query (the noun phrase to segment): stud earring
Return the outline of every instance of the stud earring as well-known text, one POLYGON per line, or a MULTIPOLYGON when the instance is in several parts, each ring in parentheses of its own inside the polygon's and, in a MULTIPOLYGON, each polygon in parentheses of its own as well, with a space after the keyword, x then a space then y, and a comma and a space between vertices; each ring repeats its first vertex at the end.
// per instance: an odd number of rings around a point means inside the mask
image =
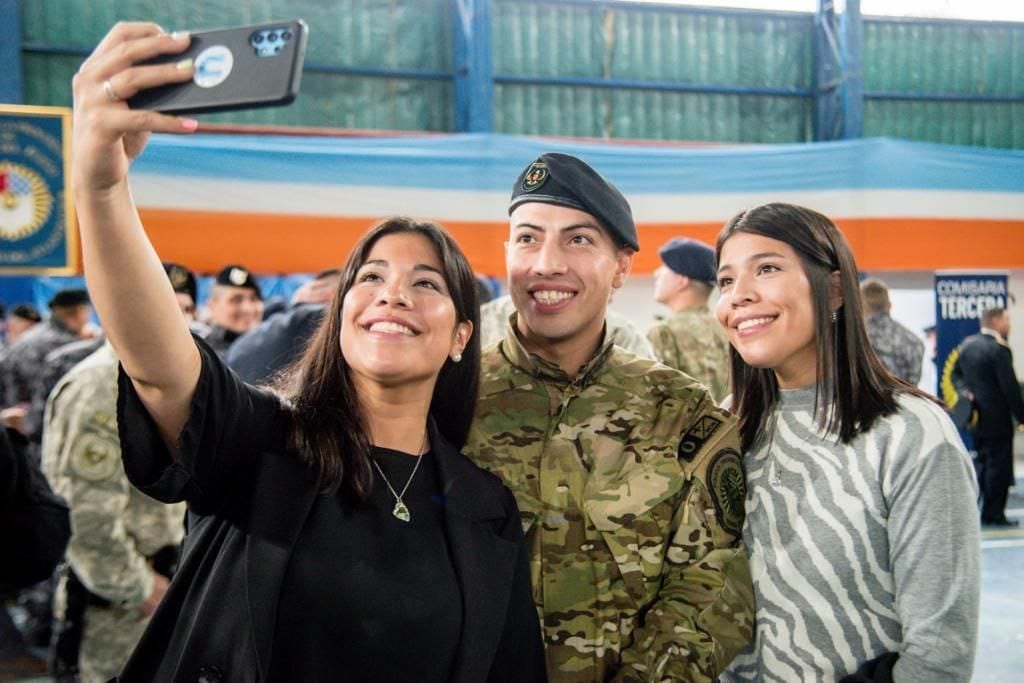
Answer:
POLYGON ((451 356, 451 358, 452 362, 457 363, 458 363, 462 360, 462 356, 461 352, 457 352, 451 356))

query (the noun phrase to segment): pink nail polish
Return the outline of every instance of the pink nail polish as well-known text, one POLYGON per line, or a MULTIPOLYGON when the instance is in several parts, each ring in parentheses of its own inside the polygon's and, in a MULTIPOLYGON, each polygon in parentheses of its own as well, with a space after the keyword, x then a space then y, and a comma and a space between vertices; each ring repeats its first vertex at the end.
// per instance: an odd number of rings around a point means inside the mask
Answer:
POLYGON ((180 120, 181 128, 186 131, 191 132, 195 131, 198 127, 199 123, 197 120, 189 118, 183 118, 180 120))

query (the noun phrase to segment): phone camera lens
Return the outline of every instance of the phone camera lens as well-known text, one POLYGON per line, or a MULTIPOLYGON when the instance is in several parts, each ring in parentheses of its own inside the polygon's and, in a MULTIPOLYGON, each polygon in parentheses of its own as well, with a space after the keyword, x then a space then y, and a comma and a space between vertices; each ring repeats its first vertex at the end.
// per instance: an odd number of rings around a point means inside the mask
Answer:
POLYGON ((277 41, 278 35, 276 32, 272 32, 267 35, 267 38, 268 42, 273 42, 277 41))
POLYGON ((290 40, 292 36, 292 32, 286 30, 286 31, 282 32, 281 36, 282 40, 286 41, 290 40))
POLYGON ((258 45, 262 43, 263 41, 263 35, 259 33, 256 33, 252 38, 252 40, 253 44, 258 45))
POLYGON ((275 47, 274 45, 274 52, 275 54, 280 52, 281 51, 281 47, 280 45, 276 45, 275 47))

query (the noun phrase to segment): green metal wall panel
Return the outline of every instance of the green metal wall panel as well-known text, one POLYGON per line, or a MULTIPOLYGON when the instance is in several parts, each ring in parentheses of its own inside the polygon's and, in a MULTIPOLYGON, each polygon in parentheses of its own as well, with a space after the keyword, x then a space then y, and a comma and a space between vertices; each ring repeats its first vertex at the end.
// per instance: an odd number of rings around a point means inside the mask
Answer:
MULTIPOLYGON (((726 86, 807 89, 813 87, 813 19, 811 15, 749 12, 682 11, 643 5, 631 8, 515 0, 492 0, 493 73, 499 76, 617 79, 726 86)), ((169 29, 214 27, 302 16, 311 26, 307 62, 312 65, 452 71, 453 0, 194 0, 21 0, 23 37, 26 42, 88 48, 118 19, 152 19, 169 29)), ((498 132, 574 136, 729 142, 795 142, 811 140, 814 105, 811 97, 674 92, 498 82, 494 90, 494 125, 498 132)), ((873 18, 864 23, 864 75, 866 91, 1024 97, 1024 24, 900 21, 873 18)), ((291 107, 221 114, 210 118, 215 121, 357 128, 444 131, 453 129, 455 104, 453 82, 306 72, 301 97, 291 107)), ((867 99, 864 134, 997 147, 1024 148, 1024 104, 867 99)), ((23 60, 25 100, 31 104, 70 104, 70 80, 81 58, 28 52, 23 60)))
POLYGON ((864 41, 864 74, 866 90, 984 95, 1020 96, 1024 87, 1024 25, 989 23, 940 23, 874 20, 865 22, 864 41))
MULTIPOLYGON (((168 2, 160 0, 120 0, 116 3, 93 0, 26 0, 21 3, 24 41, 85 48, 96 44, 116 20, 152 20, 169 30, 181 28, 201 29, 302 17, 310 26, 306 63, 335 66, 452 71, 450 2, 444 0, 248 0, 244 2, 168 2)), ((454 116, 453 89, 450 81, 378 78, 306 72, 299 98, 290 107, 225 113, 203 118, 210 121, 357 128, 444 131, 452 128, 454 116)), ((26 104, 70 105, 70 80, 81 58, 27 53, 24 59, 26 104)))
MULTIPOLYGON (((810 88, 813 73, 811 17, 725 13, 690 13, 654 8, 626 9, 494 0, 494 72, 499 76, 601 78, 756 87, 810 88)), ((576 136, 759 142, 791 142, 809 139, 812 110, 808 98, 623 90, 505 83, 495 89, 495 129, 501 132, 576 136)))
POLYGON ((865 136, 885 136, 953 144, 1001 148, 1024 149, 1024 104, 1000 103, 882 101, 868 99, 865 108, 865 136))
MULTIPOLYGON (((991 22, 957 23, 871 20, 865 23, 864 71, 865 91, 1011 97, 1024 98, 1024 25, 991 22)), ((1024 149, 1024 104, 993 102, 951 102, 869 99, 865 107, 865 135, 898 137, 944 143, 1024 149)))

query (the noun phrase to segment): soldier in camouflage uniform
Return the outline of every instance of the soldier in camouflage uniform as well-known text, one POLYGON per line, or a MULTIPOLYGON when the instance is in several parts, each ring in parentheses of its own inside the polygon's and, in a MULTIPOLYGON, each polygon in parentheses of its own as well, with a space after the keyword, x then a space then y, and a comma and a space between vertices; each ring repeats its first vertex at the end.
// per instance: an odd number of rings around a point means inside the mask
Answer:
POLYGON ((510 290, 518 312, 510 318, 504 340, 484 353, 480 398, 465 453, 481 466, 497 474, 516 494, 530 551, 535 603, 541 619, 552 681, 712 681, 752 637, 753 599, 748 566, 740 541, 745 491, 735 418, 715 406, 706 389, 680 372, 621 350, 608 340, 603 316, 611 290, 621 286, 638 245, 629 206, 621 194, 581 160, 561 154, 544 154, 524 171, 514 185, 508 263, 510 290))
POLYGON ((729 345, 725 332, 709 309, 708 302, 715 285, 715 260, 713 248, 696 240, 676 237, 658 251, 663 263, 655 272, 655 300, 674 311, 670 317, 656 321, 647 334, 659 361, 696 379, 707 387, 716 401, 721 401, 729 393, 729 345))
POLYGON ((862 300, 864 304, 865 320, 867 336, 876 355, 891 373, 915 387, 921 379, 925 347, 923 341, 912 331, 892 318, 890 314, 891 304, 887 287, 881 280, 870 278, 863 281, 860 285, 862 300))
MULTIPOLYGON (((122 468, 116 421, 117 360, 110 345, 106 344, 67 374, 54 389, 47 404, 43 440, 43 468, 56 492, 65 498, 70 506, 73 531, 68 550, 68 564, 75 579, 90 593, 84 615, 78 663, 82 681, 106 681, 118 673, 137 642, 167 584, 167 578, 157 574, 150 562, 165 546, 177 546, 183 538, 184 504, 166 505, 149 498, 130 485, 122 468)), ((58 618, 66 618, 64 612, 68 575, 57 590, 56 611, 58 618)))
MULTIPOLYGON (((606 319, 609 338, 615 344, 641 358, 656 360, 655 352, 651 344, 629 319, 609 308, 606 312, 606 319)), ((510 296, 505 295, 481 305, 480 320, 481 324, 480 331, 482 348, 488 347, 504 338, 510 316, 516 311, 510 296)))
POLYGON ((76 664, 81 681, 106 681, 118 674, 135 646, 166 589, 173 559, 184 534, 185 503, 169 505, 155 501, 131 486, 122 468, 116 418, 118 360, 108 342, 61 378, 47 400, 43 437, 43 467, 49 481, 70 506, 73 532, 68 549, 68 571, 57 590, 54 609, 63 626, 56 645, 59 674, 72 675, 76 664))

